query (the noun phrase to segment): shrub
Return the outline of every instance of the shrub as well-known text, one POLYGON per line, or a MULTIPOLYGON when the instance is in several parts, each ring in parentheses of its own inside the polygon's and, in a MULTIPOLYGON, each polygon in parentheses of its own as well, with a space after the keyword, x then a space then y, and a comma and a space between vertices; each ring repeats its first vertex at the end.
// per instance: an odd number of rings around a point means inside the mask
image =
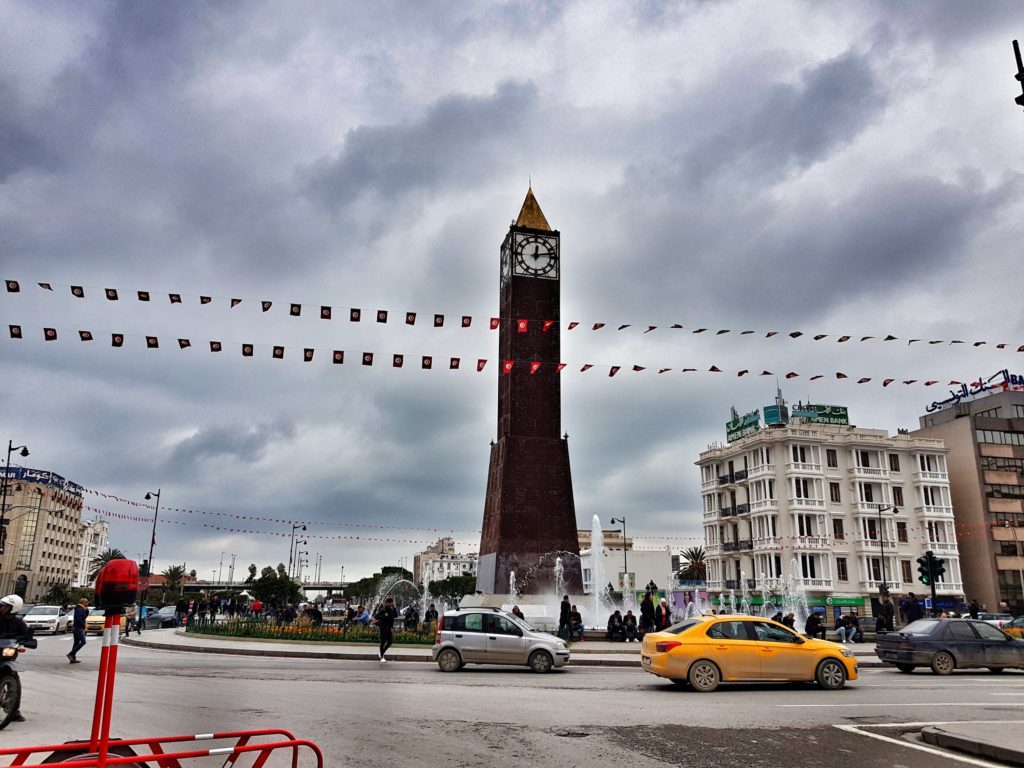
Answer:
MULTIPOLYGON (((249 618, 242 618, 210 623, 192 623, 186 628, 186 632, 243 638, 359 643, 376 644, 380 640, 376 627, 359 625, 339 626, 322 625, 314 628, 305 617, 290 624, 278 624, 273 621, 249 618)), ((433 635, 420 635, 396 627, 394 634, 395 644, 424 645, 433 645, 433 635)))

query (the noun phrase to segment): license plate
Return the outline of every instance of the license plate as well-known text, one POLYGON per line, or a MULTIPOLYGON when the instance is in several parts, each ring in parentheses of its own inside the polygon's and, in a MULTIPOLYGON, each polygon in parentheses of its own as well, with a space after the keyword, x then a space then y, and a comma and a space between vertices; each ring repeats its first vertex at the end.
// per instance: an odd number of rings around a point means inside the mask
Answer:
POLYGON ((642 665, 645 666, 650 666, 651 662, 651 658, 647 656, 643 656, 641 657, 642 665))

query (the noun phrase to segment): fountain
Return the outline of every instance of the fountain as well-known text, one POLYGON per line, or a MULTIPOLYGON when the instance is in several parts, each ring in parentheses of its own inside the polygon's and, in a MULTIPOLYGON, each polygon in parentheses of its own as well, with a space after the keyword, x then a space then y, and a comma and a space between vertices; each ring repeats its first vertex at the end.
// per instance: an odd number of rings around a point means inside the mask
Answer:
POLYGON ((556 599, 560 601, 565 589, 564 570, 563 562, 561 557, 556 557, 555 562, 555 566, 553 571, 554 575, 554 595, 556 599))
POLYGON ((809 614, 808 602, 798 560, 794 557, 790 560, 791 570, 791 578, 784 581, 783 596, 783 613, 794 612, 794 626, 798 632, 802 632, 809 614))
POLYGON ((745 572, 741 570, 740 575, 741 596, 740 607, 740 612, 744 614, 750 615, 752 614, 749 588, 745 572))
POLYGON ((512 602, 515 603, 518 599, 519 593, 517 584, 516 574, 514 570, 509 572, 509 595, 512 602))

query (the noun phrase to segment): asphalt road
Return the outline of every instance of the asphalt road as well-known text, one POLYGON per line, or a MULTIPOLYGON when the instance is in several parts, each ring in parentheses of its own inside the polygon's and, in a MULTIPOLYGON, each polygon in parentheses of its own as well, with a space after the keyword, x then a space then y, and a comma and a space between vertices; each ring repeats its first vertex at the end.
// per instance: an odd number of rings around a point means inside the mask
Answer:
MULTIPOLYGON (((542 676, 520 669, 468 667, 460 673, 443 674, 433 664, 240 657, 120 647, 112 733, 123 736, 150 736, 278 726, 321 745, 328 766, 404 766, 422 763, 438 766, 585 765, 623 765, 752 766, 899 766, 929 768, 966 764, 962 761, 921 750, 913 738, 919 726, 891 727, 896 724, 965 721, 1004 722, 1008 731, 1020 731, 1024 723, 1024 673, 962 672, 943 679, 921 671, 909 676, 887 670, 864 670, 861 679, 834 693, 809 685, 773 684, 726 686, 711 695, 679 690, 635 668, 569 667, 542 676)), ((65 658, 71 639, 40 637, 39 648, 26 654, 21 664, 26 722, 13 724, 0 733, 3 747, 60 742, 88 735, 98 665, 99 639, 92 635, 78 665, 69 665, 65 658)))

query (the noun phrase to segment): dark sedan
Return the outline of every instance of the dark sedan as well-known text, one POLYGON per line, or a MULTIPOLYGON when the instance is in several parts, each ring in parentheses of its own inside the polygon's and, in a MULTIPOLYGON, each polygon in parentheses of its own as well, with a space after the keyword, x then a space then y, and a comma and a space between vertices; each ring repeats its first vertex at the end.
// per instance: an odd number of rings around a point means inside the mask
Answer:
POLYGON ((895 632, 877 638, 875 652, 882 661, 895 665, 901 672, 910 673, 918 666, 929 667, 934 674, 949 675, 954 669, 975 668, 987 668, 994 673, 1009 668, 1024 668, 1024 640, 1015 639, 991 624, 979 620, 963 619, 920 619, 895 632))

